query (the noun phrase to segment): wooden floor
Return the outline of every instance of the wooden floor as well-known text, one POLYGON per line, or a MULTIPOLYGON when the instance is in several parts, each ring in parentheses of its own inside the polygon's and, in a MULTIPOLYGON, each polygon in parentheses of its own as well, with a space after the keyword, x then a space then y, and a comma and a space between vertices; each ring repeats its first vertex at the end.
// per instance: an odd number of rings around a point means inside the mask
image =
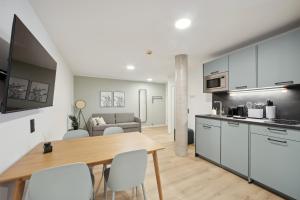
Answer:
MULTIPOLYGON (((194 146, 189 146, 189 153, 187 157, 175 157, 173 137, 167 133, 167 127, 162 127, 160 128, 149 128, 144 130, 143 133, 154 140, 163 144, 166 148, 165 150, 158 152, 159 161, 164 197, 165 200, 241 200, 276 200, 281 198, 253 184, 250 184, 245 180, 210 163, 199 158, 194 157, 194 146)), ((158 195, 152 157, 149 155, 147 173, 145 183, 148 200, 158 200, 158 195)), ((138 190, 138 196, 134 195, 133 190, 122 192, 118 192, 116 196, 116 200, 143 199, 141 189, 138 190)), ((101 166, 93 170, 97 178, 95 188, 97 191, 96 200, 104 199, 103 190, 103 180, 99 189, 99 177, 101 173, 101 166)), ((111 194, 109 191, 108 195, 108 199, 111 199, 111 194)))

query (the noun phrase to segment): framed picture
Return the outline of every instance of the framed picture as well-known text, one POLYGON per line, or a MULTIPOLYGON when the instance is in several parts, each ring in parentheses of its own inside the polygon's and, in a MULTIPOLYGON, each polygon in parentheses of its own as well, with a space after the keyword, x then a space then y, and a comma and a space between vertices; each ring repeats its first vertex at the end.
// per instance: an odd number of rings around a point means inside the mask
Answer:
POLYGON ((27 89, 28 91, 29 80, 27 80, 19 78, 11 77, 9 81, 8 96, 8 98, 16 99, 20 100, 24 100, 26 99, 27 89))
POLYGON ((33 82, 35 81, 31 82, 30 91, 29 90, 28 100, 37 102, 42 103, 46 103, 47 101, 48 96, 49 84, 38 82, 33 82))
POLYGON ((100 94, 100 107, 112 107, 113 105, 113 92, 107 91, 101 91, 100 94))
POLYGON ((125 107, 125 93, 123 92, 115 91, 113 97, 114 95, 114 102, 113 100, 114 107, 125 107))

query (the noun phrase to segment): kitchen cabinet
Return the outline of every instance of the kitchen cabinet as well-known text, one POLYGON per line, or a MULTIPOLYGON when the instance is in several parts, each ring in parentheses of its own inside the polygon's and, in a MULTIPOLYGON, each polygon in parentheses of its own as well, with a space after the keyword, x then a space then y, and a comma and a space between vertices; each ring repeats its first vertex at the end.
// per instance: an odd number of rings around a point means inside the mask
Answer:
MULTIPOLYGON (((290 140, 288 136, 286 138, 283 134, 279 137, 275 137, 277 133, 270 135, 269 131, 262 132, 263 128, 267 129, 267 127, 262 126, 250 125, 251 143, 251 179, 259 182, 289 196, 296 199, 300 199, 300 192, 299 188, 300 182, 300 158, 299 154, 300 150, 300 141, 290 140), (258 130, 260 130, 258 134, 258 130)), ((289 132, 289 130, 285 131, 280 132, 289 132)), ((298 131, 299 136, 300 135, 300 131, 298 131)))
POLYGON ((204 76, 213 75, 219 73, 228 71, 228 56, 224 56, 224 57, 219 58, 210 62, 204 64, 204 76))
POLYGON ((249 141, 248 132, 248 124, 241 123, 237 122, 227 121, 222 121, 221 132, 221 165, 231 169, 239 173, 240 174, 248 177, 248 139, 249 141))
POLYGON ((216 127, 221 127, 221 121, 219 120, 210 119, 206 118, 196 118, 196 124, 203 124, 216 127))
POLYGON ((220 120, 215 120, 196 118, 196 131, 195 135, 196 139, 196 154, 198 154, 218 164, 220 164, 220 136, 221 132, 220 127, 218 124, 220 125, 220 120))
POLYGON ((231 121, 220 119, 215 119, 196 117, 196 154, 204 157, 223 167, 234 171, 266 186, 295 199, 300 199, 300 192, 299 188, 300 182, 300 130, 290 129, 269 125, 258 125, 245 122, 231 121))
POLYGON ((257 87, 257 79, 256 52, 256 48, 255 46, 251 46, 240 50, 229 55, 229 90, 255 88, 257 87))
POLYGON ((300 66, 300 28, 295 30, 265 41, 258 45, 258 87, 265 87, 282 85, 289 84, 300 84, 300 66))

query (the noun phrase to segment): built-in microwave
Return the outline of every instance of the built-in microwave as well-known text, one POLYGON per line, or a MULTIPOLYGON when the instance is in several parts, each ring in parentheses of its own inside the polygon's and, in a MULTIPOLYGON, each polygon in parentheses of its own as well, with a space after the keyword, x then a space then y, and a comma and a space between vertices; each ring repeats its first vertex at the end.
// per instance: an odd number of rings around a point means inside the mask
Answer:
POLYGON ((228 91, 228 72, 224 72, 215 74, 212 75, 204 76, 204 92, 206 93, 219 92, 224 91, 228 91))

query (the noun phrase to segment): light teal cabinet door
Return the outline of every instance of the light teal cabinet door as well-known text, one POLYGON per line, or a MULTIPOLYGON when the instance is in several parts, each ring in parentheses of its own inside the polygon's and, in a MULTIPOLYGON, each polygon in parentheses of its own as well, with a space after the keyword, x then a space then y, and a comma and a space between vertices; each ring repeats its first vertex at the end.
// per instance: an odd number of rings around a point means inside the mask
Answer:
POLYGON ((205 124, 196 123, 196 153, 216 163, 220 164, 220 127, 217 127, 205 124))
POLYGON ((296 199, 300 199, 300 158, 299 154, 300 150, 300 142, 262 135, 251 133, 251 178, 270 187, 287 195, 296 199))
POLYGON ((284 35, 268 40, 258 45, 258 87, 264 87, 280 85, 291 84, 291 83, 298 84, 300 83, 300 28, 298 30, 284 34, 284 35))
POLYGON ((204 76, 212 75, 215 74, 223 72, 228 71, 228 56, 225 56, 204 64, 204 76))
POLYGON ((252 88, 256 88, 257 86, 256 82, 257 84, 256 55, 256 48, 254 45, 253 47, 249 47, 238 51, 233 53, 234 54, 229 55, 229 90, 241 89, 252 88))
POLYGON ((231 169, 243 175, 248 177, 248 124, 245 124, 237 122, 232 122, 222 121, 221 132, 221 164, 226 167, 231 169))

